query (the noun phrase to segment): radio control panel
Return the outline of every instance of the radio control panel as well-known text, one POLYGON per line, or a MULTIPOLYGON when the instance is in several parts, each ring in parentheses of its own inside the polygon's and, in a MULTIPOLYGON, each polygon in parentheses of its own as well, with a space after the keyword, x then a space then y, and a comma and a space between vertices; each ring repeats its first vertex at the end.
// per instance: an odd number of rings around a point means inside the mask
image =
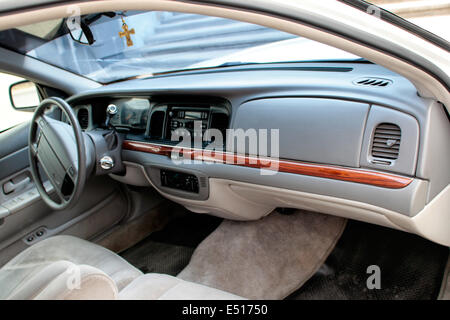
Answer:
POLYGON ((221 141, 225 142, 226 130, 228 128, 230 116, 230 106, 226 102, 210 103, 203 101, 198 102, 160 103, 154 104, 150 111, 148 125, 146 133, 148 139, 163 142, 185 141, 185 138, 188 134, 193 143, 194 138, 203 141, 204 145, 210 143, 213 138, 215 142, 219 131, 221 141), (216 129, 210 132, 205 133, 208 129, 216 129))
POLYGON ((209 108, 206 110, 192 108, 182 107, 172 107, 168 114, 168 125, 170 132, 170 136, 176 129, 184 129, 188 131, 192 136, 196 136, 197 132, 201 130, 202 135, 207 128, 208 130, 209 118, 209 108))

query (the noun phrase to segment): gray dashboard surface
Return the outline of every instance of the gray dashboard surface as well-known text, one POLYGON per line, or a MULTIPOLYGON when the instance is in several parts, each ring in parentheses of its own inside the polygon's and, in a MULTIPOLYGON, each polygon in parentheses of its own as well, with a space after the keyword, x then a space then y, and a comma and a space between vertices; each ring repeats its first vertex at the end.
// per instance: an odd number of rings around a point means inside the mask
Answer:
MULTIPOLYGON (((241 105, 236 114, 233 128, 252 129, 279 130, 279 154, 281 158, 340 165, 354 167, 358 167, 365 122, 369 108, 369 104, 333 99, 303 98, 274 98, 249 101, 241 105)), ((246 145, 246 151, 238 146, 233 150, 226 150, 246 154, 252 154, 246 145)), ((272 139, 268 138, 268 148, 271 152, 277 146, 270 144, 272 139)))
MULTIPOLYGON (((289 63, 227 67, 197 72, 189 71, 143 79, 137 79, 115 83, 104 87, 87 91, 71 97, 68 101, 73 104, 89 102, 90 97, 121 97, 133 95, 158 96, 201 96, 218 97, 228 100, 232 107, 230 127, 247 126, 238 117, 249 101, 266 98, 290 98, 294 97, 332 99, 336 102, 341 99, 367 105, 375 105, 398 111, 410 116, 418 122, 419 134, 417 172, 413 172, 416 164, 405 166, 380 167, 376 169, 412 175, 425 179, 430 179, 431 175, 429 171, 423 170, 431 160, 419 156, 427 147, 424 133, 429 130, 430 124, 428 120, 429 109, 433 101, 419 97, 413 84, 407 79, 380 66, 366 62, 342 63, 320 62, 322 63, 289 63), (386 86, 357 85, 357 81, 368 77, 386 79, 391 83, 386 86)), ((336 164, 355 164, 356 156, 350 155, 345 161, 338 155, 332 156, 318 153, 321 158, 336 164)), ((328 107, 333 111, 333 115, 342 119, 340 112, 345 113, 344 109, 328 107)), ((286 115, 273 113, 274 121, 286 115)), ((328 143, 323 148, 330 148, 335 151, 332 144, 328 143)), ((354 130, 354 125, 347 121, 350 130, 354 130)), ((350 152, 354 153, 360 146, 355 146, 350 152)), ((319 159, 314 159, 315 162, 324 163, 319 159)), ((349 133, 340 133, 344 136, 349 136, 349 133)), ((361 117, 361 112, 353 117, 361 117)), ((352 136, 352 141, 359 139, 352 136)), ((298 148, 293 144, 292 149, 298 148)), ((365 167, 372 167, 366 163, 365 167)), ((309 129, 312 133, 315 129, 309 129)))
POLYGON ((230 67, 209 71, 197 72, 185 72, 142 79, 138 79, 114 83, 103 87, 82 92, 69 98, 67 102, 75 102, 89 97, 114 96, 122 96, 132 94, 175 94, 206 95, 222 97, 228 99, 236 107, 245 101, 258 98, 280 96, 299 96, 341 98, 387 106, 418 117, 426 115, 426 101, 417 96, 417 90, 410 81, 380 66, 367 63, 327 63, 303 63, 271 64, 258 67, 252 66, 230 67), (391 80, 393 84, 385 87, 367 86, 356 85, 352 82, 363 77, 377 77, 391 80))
MULTIPOLYGON (((293 119, 282 123, 280 119, 286 119, 285 113, 290 111, 293 103, 301 98, 311 101, 331 101, 333 105, 321 104, 317 106, 303 104, 299 110, 295 110, 293 118, 298 119, 306 130, 302 138, 283 141, 279 148, 290 158, 355 167, 364 167, 414 176, 420 180, 403 189, 395 190, 308 177, 302 177, 302 183, 286 174, 279 174, 279 179, 273 177, 261 180, 243 168, 224 169, 222 165, 212 166, 216 172, 205 172, 211 176, 234 177, 246 181, 303 190, 304 183, 316 184, 305 189, 322 194, 341 194, 345 198, 370 203, 408 215, 414 215, 431 199, 426 197, 433 182, 430 177, 440 177, 436 173, 443 169, 441 163, 429 170, 432 159, 421 155, 433 142, 425 136, 433 126, 429 118, 430 110, 435 101, 419 97, 416 89, 410 81, 382 67, 368 63, 324 63, 292 63, 228 67, 198 72, 191 71, 120 82, 81 93, 68 99, 71 104, 85 103, 94 97, 122 97, 136 95, 153 96, 171 96, 214 97, 226 99, 232 106, 230 128, 266 127, 271 119, 270 127, 280 126, 282 130, 290 130, 293 135, 300 134, 293 119), (418 136, 412 162, 404 166, 374 167, 359 159, 362 147, 369 142, 364 134, 368 112, 373 105, 389 110, 398 111, 398 115, 408 115, 418 123, 418 136), (276 99, 290 102, 279 107, 281 112, 277 113, 275 104, 272 119, 258 118, 258 113, 245 111, 259 108, 268 109, 270 102, 276 99), (385 79, 391 82, 385 86, 357 85, 358 81, 367 77, 385 79), (321 133, 325 135, 317 138, 323 150, 317 149, 310 137, 321 133), (334 119, 334 123, 327 122, 327 115, 334 119), (345 139, 349 142, 350 146, 344 146, 345 139), (322 109, 323 117, 319 115, 318 109, 322 109), (302 117, 302 108, 307 111, 302 117), (314 157, 307 157, 315 152, 314 157)), ((149 159, 155 160, 155 164, 163 164, 154 157, 137 158, 126 152, 134 160, 140 160, 148 164, 149 159)), ((449 181, 439 181, 439 188, 433 188, 433 193, 439 192, 449 181)), ((433 134, 446 133, 448 124, 433 134)), ((443 154, 447 152, 448 147, 444 147, 443 154)))
MULTIPOLYGON (((165 95, 173 96, 180 95, 217 97, 228 100, 232 107, 230 128, 236 128, 245 124, 237 118, 243 113, 239 110, 245 107, 245 103, 253 100, 267 98, 290 98, 294 97, 332 99, 336 102, 342 100, 355 102, 366 105, 375 105, 402 112, 415 118, 419 125, 419 140, 424 142, 424 133, 429 125, 427 119, 429 106, 433 101, 421 98, 417 94, 417 90, 410 81, 380 66, 368 63, 286 63, 282 64, 254 65, 221 68, 212 70, 204 70, 200 72, 189 71, 143 79, 138 79, 116 83, 100 88, 87 91, 71 97, 68 101, 73 104, 85 102, 94 97, 120 97, 132 95, 160 96, 165 95), (384 87, 358 85, 356 82, 367 77, 378 78, 389 80, 390 84, 384 87)), ((353 161, 334 159, 334 163, 356 163, 353 156, 353 161)), ((281 113, 272 113, 274 119, 287 117, 281 113)), ((341 118, 340 111, 330 107, 334 115, 341 118)), ((425 147, 423 143, 419 143, 419 155, 425 147)), ((419 174, 418 177, 428 179, 429 177, 419 174)), ((399 170, 398 172, 410 172, 410 170, 399 170)), ((324 162, 316 158, 315 162, 324 162)), ((328 144, 324 148, 333 147, 328 144)), ((389 167, 382 170, 390 171, 389 167)), ((358 118, 361 114, 353 116, 358 118)), ((348 128, 352 131, 352 125, 348 128)), ((343 108, 342 113, 346 112, 343 108)))
POLYGON ((121 96, 133 94, 152 95, 165 94, 174 95, 181 94, 215 96, 225 98, 231 102, 234 109, 245 101, 265 97, 296 96, 337 98, 386 106, 396 109, 419 118, 426 116, 427 110, 427 100, 417 97, 417 90, 410 81, 380 66, 368 63, 327 63, 305 63, 271 64, 259 67, 251 66, 231 67, 221 68, 217 70, 198 72, 184 72, 168 75, 125 81, 82 92, 69 98, 67 102, 76 103, 82 99, 105 96, 121 96), (377 77, 391 80, 393 84, 383 87, 354 85, 353 81, 365 77, 377 77))

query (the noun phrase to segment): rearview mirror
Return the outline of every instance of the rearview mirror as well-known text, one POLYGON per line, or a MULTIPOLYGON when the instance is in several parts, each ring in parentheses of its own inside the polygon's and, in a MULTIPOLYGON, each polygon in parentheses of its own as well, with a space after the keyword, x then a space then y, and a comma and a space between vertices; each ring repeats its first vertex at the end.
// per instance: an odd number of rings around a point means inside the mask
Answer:
POLYGON ((19 82, 13 84, 9 87, 9 91, 10 101, 13 108, 22 111, 32 111, 39 105, 40 101, 40 97, 38 89, 35 83, 30 81, 27 80, 19 82))
POLYGON ((71 20, 69 18, 66 22, 66 25, 69 30, 69 33, 71 37, 75 42, 86 45, 92 45, 95 41, 91 30, 87 24, 82 21, 81 20, 78 24, 71 20))

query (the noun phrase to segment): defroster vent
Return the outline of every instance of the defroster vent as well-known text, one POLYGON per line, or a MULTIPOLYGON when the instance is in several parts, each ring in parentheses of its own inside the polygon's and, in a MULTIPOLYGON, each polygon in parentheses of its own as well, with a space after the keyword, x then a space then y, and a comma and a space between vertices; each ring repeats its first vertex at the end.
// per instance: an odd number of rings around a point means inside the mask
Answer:
POLYGON ((401 129, 397 125, 390 123, 381 123, 376 127, 373 139, 372 146, 372 155, 373 157, 391 160, 394 160, 398 158, 399 154, 401 139, 401 129))
POLYGON ((370 77, 366 78, 361 78, 355 81, 354 80, 354 84, 363 86, 380 87, 385 87, 393 83, 392 82, 392 81, 388 79, 378 78, 373 77, 370 77))

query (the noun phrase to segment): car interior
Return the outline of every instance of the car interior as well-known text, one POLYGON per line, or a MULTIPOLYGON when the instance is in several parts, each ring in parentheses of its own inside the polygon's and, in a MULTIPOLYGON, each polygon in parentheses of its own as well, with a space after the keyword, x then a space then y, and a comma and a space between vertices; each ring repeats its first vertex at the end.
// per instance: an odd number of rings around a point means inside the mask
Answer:
POLYGON ((450 221, 450 140, 449 92, 402 66, 406 60, 390 58, 371 48, 357 49, 335 34, 300 24, 297 30, 281 23, 276 24, 235 8, 235 16, 219 6, 183 2, 156 6, 151 4, 127 5, 125 1, 94 6, 89 1, 80 4, 81 27, 70 30, 69 4, 62 3, 5 11, 0 16, 0 71, 25 79, 9 87, 12 106, 23 112, 32 112, 32 119, 0 132, 0 299, 223 299, 227 300, 254 299, 434 299, 450 297, 449 271, 450 221), (381 269, 382 287, 371 290, 367 282, 372 265, 381 269))

